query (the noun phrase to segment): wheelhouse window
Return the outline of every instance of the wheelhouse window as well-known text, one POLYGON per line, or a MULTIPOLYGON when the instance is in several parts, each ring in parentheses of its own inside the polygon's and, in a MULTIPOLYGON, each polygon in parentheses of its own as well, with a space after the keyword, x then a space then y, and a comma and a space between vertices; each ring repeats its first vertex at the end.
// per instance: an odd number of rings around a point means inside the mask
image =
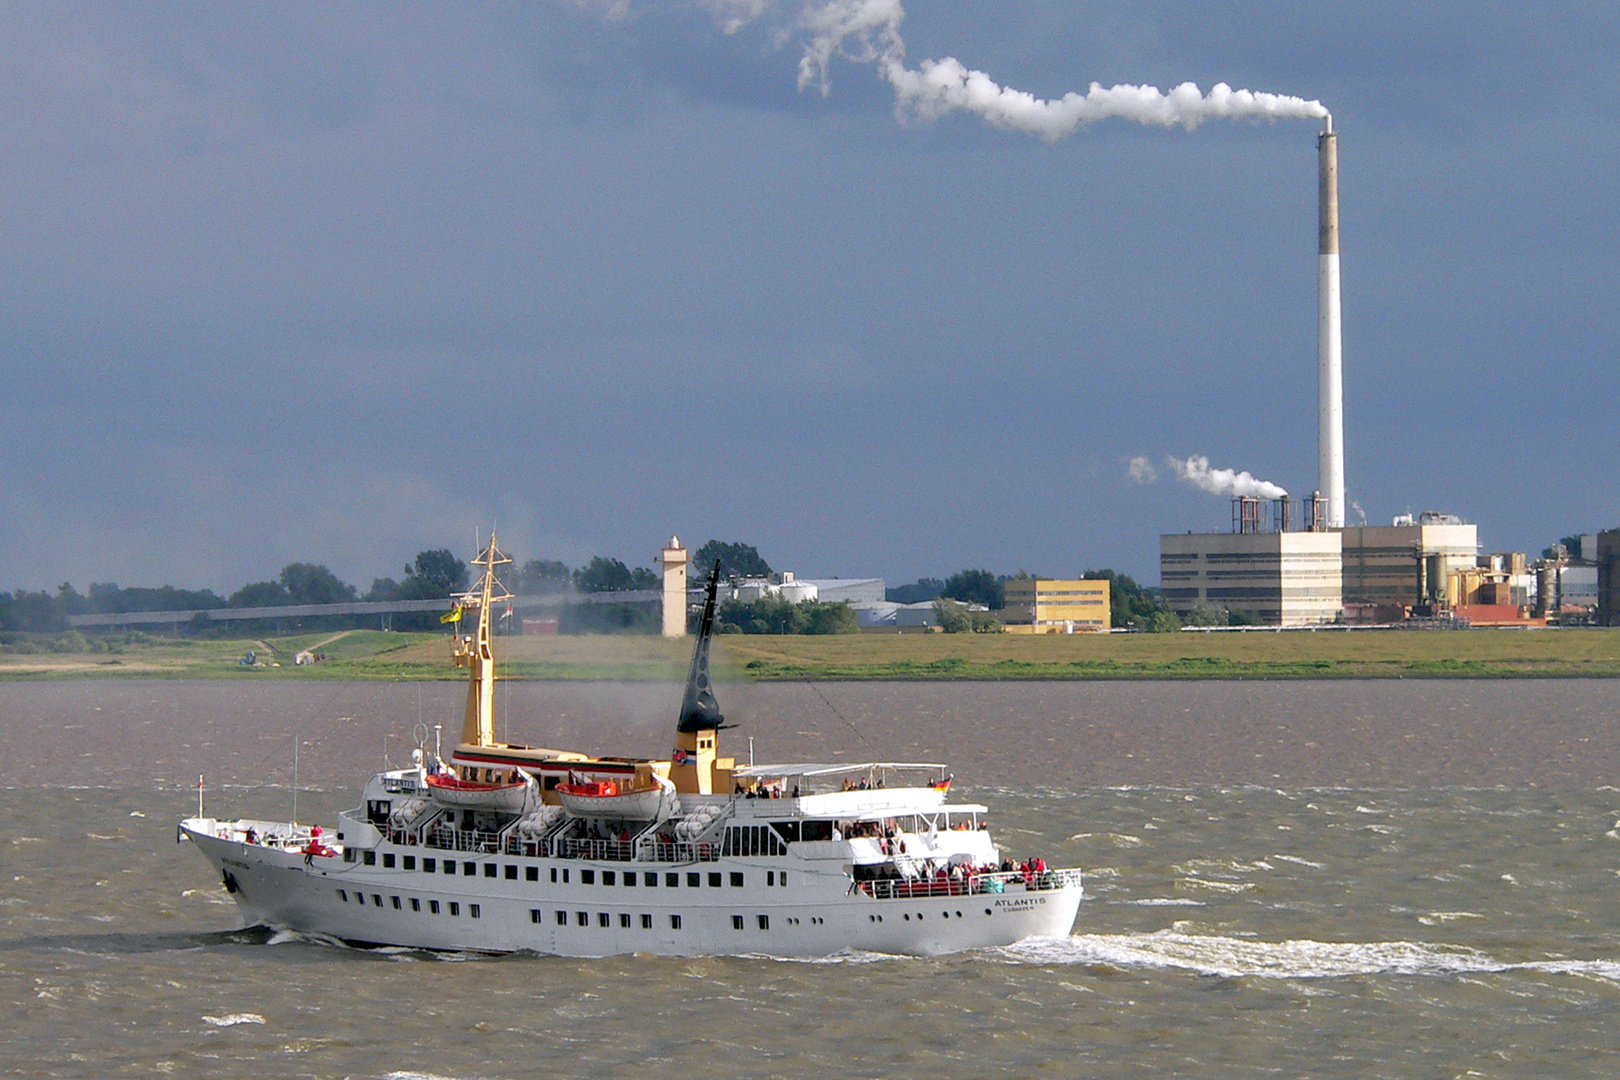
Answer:
POLYGON ((771 825, 747 825, 728 828, 723 838, 722 855, 748 857, 786 855, 786 844, 771 825))

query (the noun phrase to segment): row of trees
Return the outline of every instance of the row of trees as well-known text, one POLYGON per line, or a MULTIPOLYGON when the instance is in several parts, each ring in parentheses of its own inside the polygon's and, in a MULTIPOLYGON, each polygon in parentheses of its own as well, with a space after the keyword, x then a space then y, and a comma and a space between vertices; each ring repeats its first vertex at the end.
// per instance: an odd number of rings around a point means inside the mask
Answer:
MULTIPOLYGON (((377 577, 365 592, 345 582, 324 565, 302 562, 290 563, 273 579, 250 583, 223 597, 208 589, 190 590, 170 586, 122 588, 114 583, 92 583, 85 595, 66 582, 54 592, 21 590, 0 594, 0 631, 58 634, 66 629, 68 616, 146 611, 202 611, 226 608, 273 608, 299 605, 444 599, 469 587, 469 565, 447 548, 424 550, 404 566, 401 578, 377 577)), ((521 597, 659 589, 659 575, 649 567, 630 567, 616 557, 596 556, 577 569, 555 560, 531 559, 507 568, 501 579, 510 590, 521 597)), ((720 559, 723 576, 765 576, 771 568, 751 545, 710 540, 695 552, 694 564, 709 569, 720 559)), ((595 629, 629 631, 658 626, 656 615, 626 610, 627 605, 593 605, 593 612, 573 615, 568 621, 582 632, 595 629)), ((431 620, 416 620, 427 626, 431 620)))

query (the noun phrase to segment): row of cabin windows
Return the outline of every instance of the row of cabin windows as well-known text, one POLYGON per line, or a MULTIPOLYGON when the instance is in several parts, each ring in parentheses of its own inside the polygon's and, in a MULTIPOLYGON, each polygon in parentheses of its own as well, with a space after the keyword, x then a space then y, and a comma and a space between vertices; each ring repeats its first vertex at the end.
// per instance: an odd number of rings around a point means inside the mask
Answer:
MULTIPOLYGON (((554 914, 556 926, 569 926, 569 912, 565 910, 556 910, 554 914)), ((639 915, 640 929, 649 930, 654 927, 654 917, 646 912, 639 915)), ((585 911, 574 912, 575 919, 579 927, 586 927, 590 925, 590 913, 585 911)), ((609 913, 599 912, 597 916, 597 923, 602 928, 610 928, 614 920, 609 913)), ((619 913, 617 920, 620 928, 627 929, 632 928, 632 916, 628 913, 619 913)), ((669 915, 670 929, 680 930, 682 925, 680 914, 669 915)), ((543 920, 543 912, 539 909, 530 909, 531 923, 540 924, 543 920)))
MULTIPOLYGON (((583 928, 591 925, 590 913, 586 911, 573 912, 574 925, 583 928)), ((554 912, 555 925, 564 927, 570 924, 570 911, 559 909, 554 912)), ((596 916, 597 925, 601 928, 611 928, 614 921, 610 913, 598 912, 596 916)), ((618 913, 617 922, 620 929, 630 929, 634 925, 630 913, 618 913)), ((640 929, 649 930, 653 928, 654 918, 651 914, 643 913, 639 915, 640 929)), ((682 929, 682 915, 671 913, 668 917, 671 930, 682 929)), ((740 930, 745 929, 746 921, 743 915, 732 915, 733 929, 740 930)), ((756 918, 758 929, 769 930, 769 915, 759 914, 756 918)), ((544 920, 541 909, 530 909, 531 922, 538 925, 544 920)))
MULTIPOLYGON (((423 909, 421 898, 409 897, 407 900, 411 911, 420 913, 423 909)), ((471 902, 468 906, 468 915, 475 919, 481 918, 481 904, 471 902)), ((436 915, 441 913, 441 902, 437 900, 428 900, 428 913, 436 915)), ((459 918, 461 905, 458 901, 449 901, 448 906, 448 914, 459 918)), ((403 910, 404 905, 400 896, 394 895, 389 898, 393 910, 403 910)), ((353 895, 353 902, 363 906, 367 903, 366 893, 356 891, 353 895)), ((383 897, 379 894, 371 894, 372 906, 379 908, 383 907, 383 897)), ((351 902, 348 890, 340 888, 336 890, 341 902, 351 902)))
MULTIPOLYGON (((579 868, 580 884, 594 885, 600 873, 600 883, 605 886, 635 887, 638 883, 636 871, 597 870, 589 868, 579 868)), ((477 876, 479 864, 483 866, 483 877, 518 881, 520 867, 514 864, 479 863, 474 861, 461 861, 460 866, 463 876, 477 876)), ((787 886, 788 871, 767 871, 767 886, 787 886)), ((550 869, 550 882, 570 883, 571 869, 554 867, 550 869)), ((440 861, 437 857, 422 857, 420 870, 424 873, 438 873, 440 861)), ((659 872, 645 871, 640 873, 641 883, 650 888, 659 886, 659 872)), ((663 884, 670 889, 680 887, 682 874, 678 872, 665 872, 663 884)), ((685 872, 686 887, 702 887, 704 873, 685 872)), ((418 857, 414 855, 399 856, 401 870, 416 870, 418 857)), ((539 881, 539 866, 522 866, 525 881, 539 881)), ((733 870, 728 876, 731 887, 744 887, 745 873, 733 870)), ((442 872, 447 875, 457 875, 457 859, 443 859, 442 872)), ((708 887, 722 887, 722 872, 707 872, 708 887)), ((396 853, 383 853, 382 867, 391 869, 396 867, 396 853)), ((364 850, 361 854, 365 865, 375 865, 377 852, 364 850)), ((352 849, 345 852, 346 861, 354 862, 352 849)))

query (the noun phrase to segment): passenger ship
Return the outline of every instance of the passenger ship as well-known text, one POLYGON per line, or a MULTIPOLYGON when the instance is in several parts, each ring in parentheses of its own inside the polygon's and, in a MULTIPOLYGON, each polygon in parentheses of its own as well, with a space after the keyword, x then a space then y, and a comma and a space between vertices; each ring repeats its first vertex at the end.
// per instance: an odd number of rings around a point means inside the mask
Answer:
POLYGON ((581 753, 495 742, 490 607, 507 598, 494 571, 505 562, 492 541, 477 559, 482 581, 461 601, 477 608, 477 632, 453 638, 454 662, 470 670, 462 736, 447 762, 438 747, 417 746, 411 768, 381 772, 365 784, 362 806, 339 814, 336 829, 267 820, 220 821, 200 815, 181 822, 176 838, 191 841, 214 864, 247 925, 265 925, 363 944, 500 953, 522 950, 571 956, 623 954, 822 956, 848 950, 927 955, 1069 934, 1083 893, 1080 870, 1046 868, 1038 858, 1013 868, 990 838, 983 805, 950 802, 944 767, 923 763, 741 765, 718 754, 718 734, 725 725, 708 676, 719 566, 710 578, 671 758, 592 757, 581 753))

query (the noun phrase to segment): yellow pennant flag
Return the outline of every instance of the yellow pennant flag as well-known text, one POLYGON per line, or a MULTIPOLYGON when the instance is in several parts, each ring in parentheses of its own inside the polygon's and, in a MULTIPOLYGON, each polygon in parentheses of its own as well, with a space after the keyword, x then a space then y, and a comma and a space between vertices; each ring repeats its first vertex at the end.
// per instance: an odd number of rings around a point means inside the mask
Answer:
POLYGON ((463 604, 458 604, 450 611, 440 616, 440 621, 442 624, 460 621, 463 615, 463 604))

